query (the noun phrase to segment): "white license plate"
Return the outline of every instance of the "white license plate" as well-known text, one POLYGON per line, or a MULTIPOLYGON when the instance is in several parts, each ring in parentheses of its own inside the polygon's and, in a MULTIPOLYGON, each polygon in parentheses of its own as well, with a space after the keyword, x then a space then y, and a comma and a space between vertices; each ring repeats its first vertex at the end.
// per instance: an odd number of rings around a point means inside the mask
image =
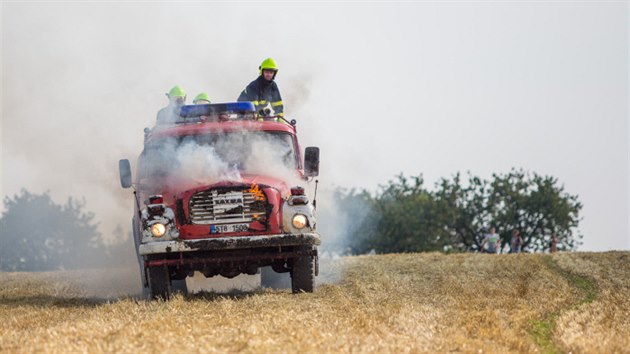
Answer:
POLYGON ((241 223, 239 224, 229 224, 215 225, 211 225, 211 233, 225 233, 240 232, 244 232, 248 231, 249 227, 249 223, 241 223))

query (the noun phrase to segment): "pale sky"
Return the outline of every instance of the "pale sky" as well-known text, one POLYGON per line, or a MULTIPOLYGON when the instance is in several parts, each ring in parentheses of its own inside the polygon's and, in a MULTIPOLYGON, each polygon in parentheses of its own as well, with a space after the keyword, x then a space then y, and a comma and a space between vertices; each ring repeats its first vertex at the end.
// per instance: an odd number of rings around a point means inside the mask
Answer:
POLYGON ((423 174, 429 188, 440 178, 467 171, 485 178, 517 168, 557 177, 569 194, 577 194, 584 205, 580 230, 584 236, 582 250, 630 249, 628 214, 628 5, 627 1, 561 2, 443 2, 252 3, 98 3, 51 2, 1 2, 2 102, 0 195, 12 196, 22 188, 39 193, 49 190, 54 199, 62 204, 68 196, 86 197, 87 209, 96 212, 105 234, 118 223, 127 224, 132 212, 131 192, 119 188, 117 161, 121 158, 135 159, 142 147, 142 128, 153 125, 156 112, 167 103, 164 93, 175 84, 183 85, 191 98, 206 90, 214 102, 231 102, 256 75, 261 60, 271 55, 281 67, 277 77, 288 117, 297 119, 302 146, 317 145, 322 151, 320 186, 362 187, 374 190, 401 172, 410 175, 423 174))

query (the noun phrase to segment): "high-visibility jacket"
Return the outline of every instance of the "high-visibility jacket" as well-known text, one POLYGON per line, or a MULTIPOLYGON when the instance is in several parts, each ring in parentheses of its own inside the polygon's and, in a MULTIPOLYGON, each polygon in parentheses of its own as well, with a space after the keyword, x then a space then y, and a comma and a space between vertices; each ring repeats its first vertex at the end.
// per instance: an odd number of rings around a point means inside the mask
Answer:
POLYGON ((269 103, 277 116, 284 116, 284 109, 282 99, 277 85, 275 81, 268 81, 263 78, 263 76, 259 76, 256 80, 252 81, 241 93, 236 101, 247 101, 252 102, 255 106, 256 110, 259 110, 267 106, 268 102, 269 103))

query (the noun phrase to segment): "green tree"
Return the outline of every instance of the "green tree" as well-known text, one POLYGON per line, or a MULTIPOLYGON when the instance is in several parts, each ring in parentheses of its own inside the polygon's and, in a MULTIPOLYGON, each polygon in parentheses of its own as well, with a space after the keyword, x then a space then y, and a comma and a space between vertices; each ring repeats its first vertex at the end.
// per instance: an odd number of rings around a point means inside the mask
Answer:
POLYGON ((369 213, 357 230, 358 234, 353 238, 352 249, 359 253, 365 253, 373 250, 379 253, 402 252, 413 252, 443 250, 445 245, 449 245, 452 241, 448 238, 448 234, 437 220, 441 220, 441 216, 431 193, 424 188, 422 175, 408 178, 401 174, 384 186, 373 197, 364 191, 362 199, 368 205, 369 213))
POLYGON ((582 205, 578 200, 577 196, 566 193, 556 178, 549 176, 541 176, 535 173, 526 173, 521 170, 514 170, 504 175, 493 175, 490 201, 493 207, 493 218, 498 230, 504 241, 509 242, 511 230, 516 229, 520 230, 524 242, 523 249, 531 251, 544 251, 549 249, 550 238, 554 232, 558 236, 558 249, 573 250, 580 244, 581 235, 576 232, 580 220, 579 215, 582 205))
POLYGON ((469 174, 467 183, 463 185, 459 174, 455 175, 452 180, 442 179, 439 184, 435 196, 446 221, 446 226, 457 241, 457 247, 467 250, 480 250, 484 234, 489 227, 494 226, 501 237, 504 244, 509 243, 512 230, 519 229, 524 241, 523 250, 535 252, 548 250, 550 238, 553 233, 557 233, 559 249, 572 250, 578 246, 582 236, 576 231, 580 220, 579 213, 582 207, 577 196, 566 193, 563 186, 559 186, 556 178, 514 169, 506 174, 494 174, 491 181, 482 180, 469 174))
POLYGON ((4 201, 5 209, 0 220, 0 269, 10 271, 37 271, 74 268, 101 265, 105 257, 104 247, 101 236, 93 220, 94 214, 82 211, 86 202, 68 198, 66 205, 55 204, 47 193, 39 195, 22 190, 20 194, 10 198, 6 197, 4 201))
POLYGON ((483 239, 484 228, 492 222, 492 208, 489 200, 490 192, 488 182, 469 174, 467 185, 462 185, 461 176, 458 172, 451 180, 442 178, 437 185, 437 191, 433 193, 440 218, 434 221, 441 223, 453 242, 452 246, 457 249, 464 250, 480 250, 483 239))
MULTIPOLYGON (((336 225, 345 225, 332 230, 330 234, 341 233, 345 235, 336 245, 349 246, 353 253, 367 253, 374 249, 377 253, 436 251, 448 249, 470 251, 480 250, 485 234, 492 225, 501 236, 503 245, 509 243, 512 230, 519 229, 524 241, 523 250, 533 252, 548 250, 551 235, 556 232, 559 249, 572 250, 578 246, 582 236, 576 231, 580 220, 579 215, 582 206, 577 197, 566 193, 556 178, 514 169, 507 174, 494 174, 490 181, 468 174, 465 183, 459 173, 449 179, 443 178, 436 185, 435 192, 425 189, 422 176, 406 177, 402 173, 382 187, 375 193, 338 190, 335 197, 335 208, 336 225)), ((320 219, 320 225, 326 225, 329 219, 325 216, 320 219)))

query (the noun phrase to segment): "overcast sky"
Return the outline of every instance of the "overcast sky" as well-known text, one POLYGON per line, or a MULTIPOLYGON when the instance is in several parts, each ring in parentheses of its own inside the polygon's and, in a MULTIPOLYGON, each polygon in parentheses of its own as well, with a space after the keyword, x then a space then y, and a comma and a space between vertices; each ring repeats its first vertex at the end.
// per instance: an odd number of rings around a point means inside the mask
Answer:
POLYGON ((109 233, 117 223, 127 224, 132 212, 131 193, 119 188, 117 162, 121 158, 135 159, 142 147, 142 128, 153 125, 156 112, 167 103, 164 93, 175 84, 183 85, 191 97, 205 90, 215 102, 233 101, 258 72, 257 67, 266 56, 275 58, 280 67, 277 78, 288 116, 297 120, 302 146, 315 145, 322 147, 321 182, 324 187, 341 186, 375 189, 401 172, 410 175, 423 174, 429 187, 440 178, 467 171, 488 179, 492 173, 505 173, 514 167, 557 177, 569 194, 577 194, 584 205, 580 230, 584 236, 582 250, 630 249, 628 230, 628 4, 624 1, 569 2, 513 1, 508 2, 290 3, 128 3, 101 2, 88 4, 71 2, 22 3, 2 1, 1 196, 13 196, 22 188, 39 193, 49 190, 54 199, 62 204, 68 196, 86 197, 87 207, 98 215, 103 233, 109 233))

